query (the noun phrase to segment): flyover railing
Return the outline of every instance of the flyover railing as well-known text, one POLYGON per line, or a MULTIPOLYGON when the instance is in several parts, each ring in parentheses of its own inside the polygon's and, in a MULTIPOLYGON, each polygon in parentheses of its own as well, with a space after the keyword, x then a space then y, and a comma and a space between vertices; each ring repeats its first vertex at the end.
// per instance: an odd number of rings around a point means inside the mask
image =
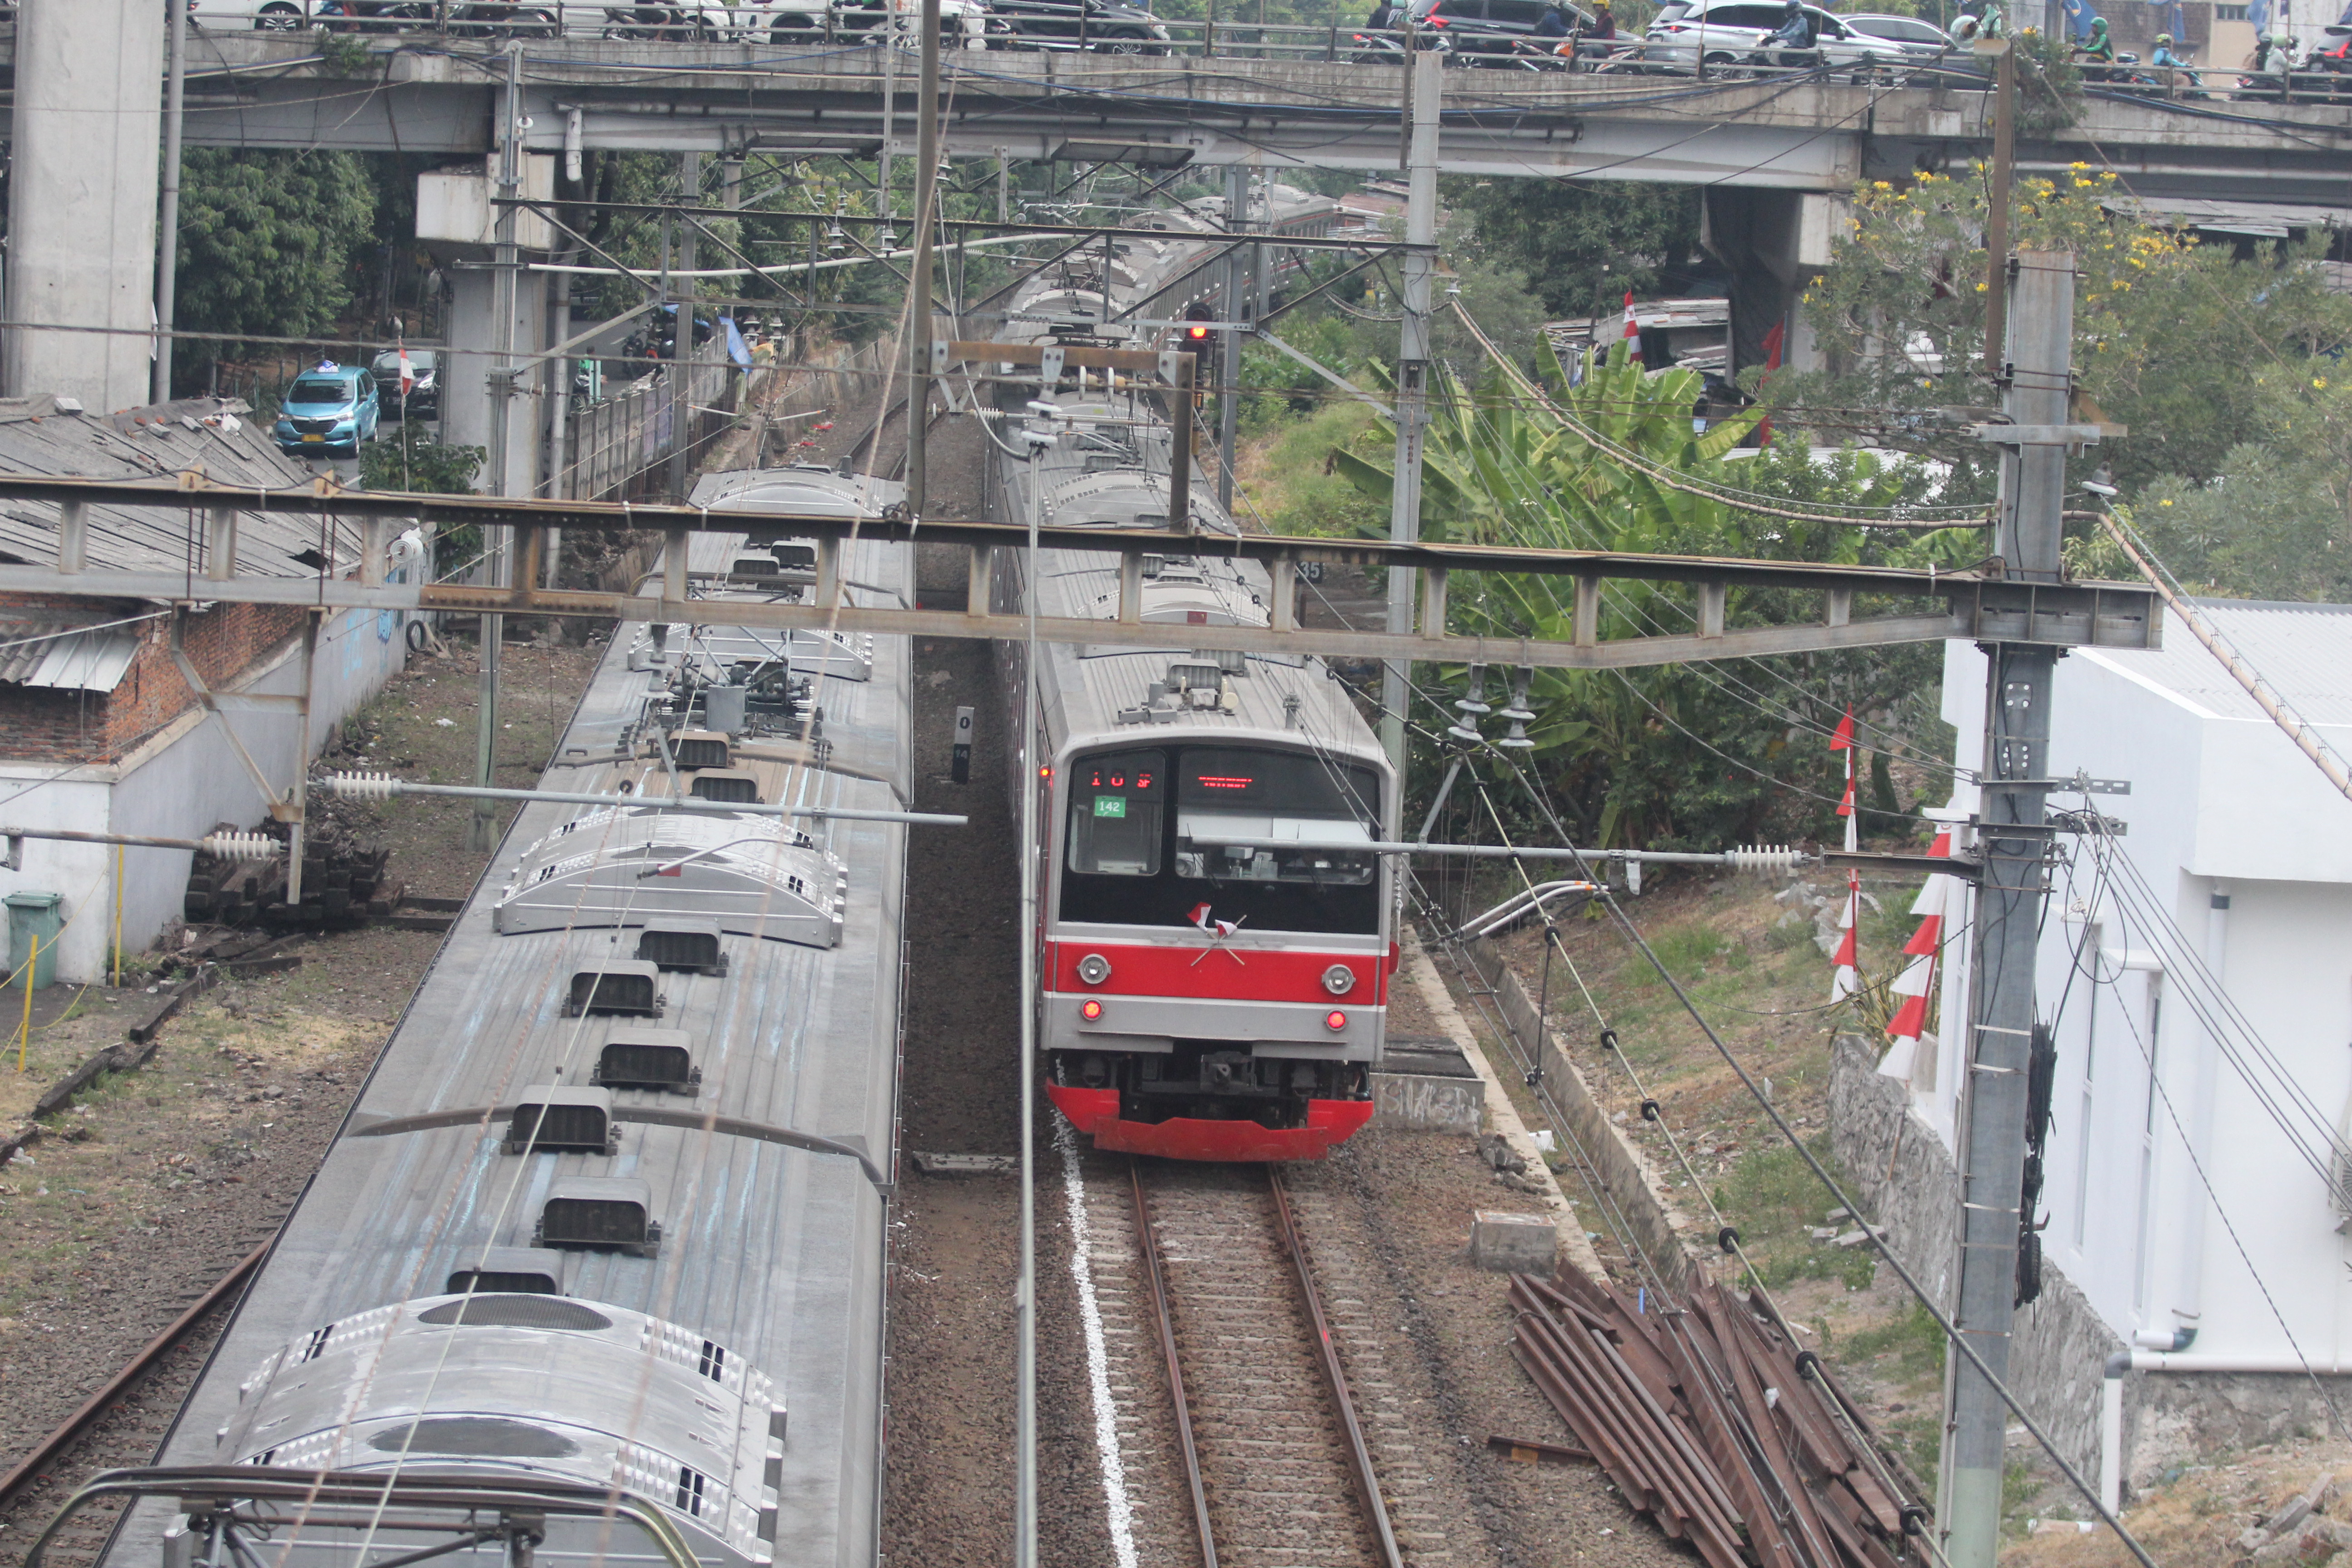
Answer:
MULTIPOLYGON (((1127 0, 942 0, 942 41, 955 52, 1043 51, 1147 58, 1203 58, 1398 66, 1418 50, 1439 49, 1452 65, 1514 73, 1746 80, 1804 79, 1981 90, 1990 84, 1989 65, 1960 48, 1905 54, 1854 39, 1828 40, 1811 52, 1766 47, 1747 35, 1570 40, 1517 34, 1468 19, 1443 27, 1385 28, 1370 25, 1367 0, 1332 0, 1322 22, 1266 23, 1252 19, 1259 0, 1207 0, 1199 18, 1156 16, 1127 0)), ((362 38, 428 36, 456 41, 607 40, 647 44, 771 46, 786 50, 916 43, 916 0, 761 0, 757 3, 606 4, 599 0, 191 0, 190 22, 202 32, 253 31, 362 38)), ((2324 61, 2285 73, 2219 68, 2085 67, 2084 89, 2100 97, 2352 103, 2352 70, 2324 61)))

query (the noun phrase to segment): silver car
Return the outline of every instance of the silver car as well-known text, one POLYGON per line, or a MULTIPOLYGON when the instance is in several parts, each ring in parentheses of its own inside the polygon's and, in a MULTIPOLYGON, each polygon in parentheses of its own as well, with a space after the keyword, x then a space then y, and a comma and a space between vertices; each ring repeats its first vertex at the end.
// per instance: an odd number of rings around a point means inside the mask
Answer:
MULTIPOLYGON (((1785 5, 1751 0, 1671 0, 1657 14, 1646 32, 1642 58, 1649 68, 1692 73, 1703 59, 1709 70, 1738 71, 1760 64, 1780 64, 1779 49, 1766 59, 1763 43, 1780 25, 1786 14, 1785 5)), ((1836 71, 1886 69, 1926 63, 1937 52, 1853 26, 1862 18, 1840 16, 1811 5, 1804 7, 1813 24, 1820 63, 1836 71)))

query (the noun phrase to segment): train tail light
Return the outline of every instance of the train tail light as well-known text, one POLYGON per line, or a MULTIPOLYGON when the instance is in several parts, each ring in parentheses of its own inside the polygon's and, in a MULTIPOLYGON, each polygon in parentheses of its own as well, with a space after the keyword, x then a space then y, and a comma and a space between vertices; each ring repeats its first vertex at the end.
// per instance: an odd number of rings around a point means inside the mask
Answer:
POLYGON ((1335 1032, 1344 1030, 1348 1022, 1348 1015, 1343 1011, 1335 1009, 1327 1014, 1325 1021, 1328 1028, 1335 1032))
POLYGON ((1083 1003, 1080 1010, 1082 1018, 1088 1022, 1098 1021, 1103 1015, 1104 1009, 1102 1003, 1097 1000, 1090 999, 1083 1003))

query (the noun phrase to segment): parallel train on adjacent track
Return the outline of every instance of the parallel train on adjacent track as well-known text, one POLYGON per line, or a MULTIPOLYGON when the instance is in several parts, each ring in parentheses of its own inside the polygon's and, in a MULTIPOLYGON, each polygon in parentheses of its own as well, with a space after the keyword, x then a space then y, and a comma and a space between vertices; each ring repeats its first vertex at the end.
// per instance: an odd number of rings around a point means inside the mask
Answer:
MULTIPOLYGON (((564 734, 542 788, 622 797, 613 805, 526 805, 450 934, 190 1396, 154 1468, 101 1476, 74 1500, 130 1500, 103 1560, 124 1568, 310 1568, 498 1552, 506 1563, 667 1563, 672 1568, 795 1563, 868 1568, 878 1553, 887 1198, 895 1161, 909 730, 905 639, 730 627, 726 601, 810 574, 808 544, 716 531, 691 538, 692 588, 710 602, 708 624, 621 627, 564 734)), ((877 516, 898 487, 789 469, 706 481, 698 501, 877 516)), ((850 602, 881 603, 911 591, 908 547, 866 542, 840 553, 850 602)))
MULTIPOLYGON (((1027 704, 1022 678, 1034 662, 1035 731, 1012 752, 1016 769, 1037 768, 1041 814, 1036 825, 1042 910, 1037 1016, 1047 1095, 1100 1148, 1188 1159, 1270 1161, 1318 1158, 1366 1123, 1396 958, 1394 870, 1370 847, 1392 813, 1400 783, 1349 692, 1318 658, 1193 652, 1182 626, 1268 625, 1272 584, 1264 567, 1218 552, 1236 522, 1197 485, 1177 526, 1200 537, 1197 551, 1144 561, 1139 618, 1170 627, 1166 649, 1059 645, 1002 644, 1011 734, 1020 736, 1027 704)), ((1107 529, 1170 526, 1172 433, 1160 397, 1147 387, 1075 372, 1039 394, 1033 432, 1055 443, 1000 446, 998 495, 1005 520, 1107 529)), ((1130 240, 1076 276, 1039 275, 1016 295, 1012 312, 1062 342, 1160 343, 1184 328, 1118 331, 1122 315, 1175 321, 1197 303, 1218 309, 1223 264, 1201 265, 1212 247, 1181 237, 1215 226, 1196 211, 1171 215, 1167 240, 1130 240)), ((1108 553, 1052 549, 1031 561, 1011 550, 992 575, 999 612, 1019 612, 1033 591, 1040 616, 1112 619, 1119 614, 1119 558, 1108 553)), ((1259 233, 1310 232, 1328 221, 1332 203, 1271 183, 1252 204, 1259 233)))

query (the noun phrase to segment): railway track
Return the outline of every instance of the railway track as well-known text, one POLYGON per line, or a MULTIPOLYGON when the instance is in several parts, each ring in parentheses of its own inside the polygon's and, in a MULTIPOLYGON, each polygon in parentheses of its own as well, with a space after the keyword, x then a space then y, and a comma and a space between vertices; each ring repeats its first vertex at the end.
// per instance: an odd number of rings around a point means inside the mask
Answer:
POLYGON ((1139 1261, 1171 1401, 1176 1446, 1203 1568, 1403 1568, 1404 1559, 1384 1502, 1365 1422, 1360 1416, 1290 1196, 1273 1167, 1203 1166, 1146 1173, 1139 1163, 1129 1168, 1139 1261))
MULTIPOLYGON (((152 1457, 184 1392, 181 1379, 192 1376, 203 1355, 203 1342, 171 1366, 174 1352, 196 1339, 224 1307, 233 1303, 269 1248, 265 1240, 197 1296, 175 1318, 111 1374, 78 1408, 0 1477, 0 1519, 21 1529, 5 1539, 27 1540, 64 1494, 44 1494, 42 1486, 69 1462, 78 1469, 142 1463, 152 1457)), ((77 1520, 54 1544, 48 1561, 68 1564, 93 1562, 105 1542, 117 1510, 95 1510, 77 1520)))

